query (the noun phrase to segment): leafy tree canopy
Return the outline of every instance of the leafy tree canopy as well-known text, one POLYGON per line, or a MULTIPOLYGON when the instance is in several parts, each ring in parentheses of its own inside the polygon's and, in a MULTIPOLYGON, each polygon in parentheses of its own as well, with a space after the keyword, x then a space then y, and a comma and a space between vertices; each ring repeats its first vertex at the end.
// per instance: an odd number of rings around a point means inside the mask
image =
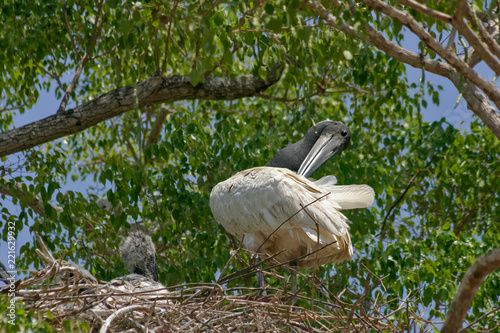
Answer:
MULTIPOLYGON (((265 164, 279 148, 298 140, 312 123, 329 118, 347 123, 353 134, 350 148, 313 175, 317 178, 334 173, 342 184, 365 183, 376 189, 376 203, 368 210, 348 212, 355 251, 354 260, 314 271, 334 293, 346 289, 342 297, 351 302, 363 294, 367 278, 375 282, 370 298, 409 299, 408 309, 431 321, 443 320, 466 270, 476 258, 500 246, 500 162, 500 90, 492 79, 473 70, 482 60, 490 74, 499 76, 498 7, 489 1, 394 1, 366 0, 346 2, 293 1, 147 1, 3 1, 0 30, 0 156, 4 156, 0 184, 1 197, 21 207, 21 215, 2 208, 2 227, 12 220, 18 231, 25 228, 41 234, 52 251, 84 265, 101 280, 127 273, 116 252, 123 235, 138 225, 148 229, 157 245, 160 281, 169 285, 187 282, 214 281, 239 243, 214 221, 208 205, 211 187, 240 170, 265 164), (427 70, 451 80, 467 103, 473 118, 469 131, 460 130, 442 120, 424 123, 420 111, 447 95, 424 77, 427 70), (53 106, 53 116, 18 129, 13 121, 19 113, 36 113, 35 103, 52 87, 61 103, 53 106), (408 83, 404 63, 423 69, 420 84, 408 83), (419 37, 418 54, 402 47, 406 33, 419 37), (73 181, 93 186, 70 192, 64 188, 73 181), (105 195, 115 209, 102 211, 97 201, 105 195)), ((467 318, 471 323, 495 307, 500 301, 500 273, 490 274, 477 293, 467 318)), ((24 244, 17 265, 22 270, 39 263, 33 250, 37 244, 24 244)), ((500 321, 500 314, 494 311, 474 325, 485 329, 500 321)), ((418 322, 396 317, 402 328, 418 322)), ((229 284, 253 284, 252 278, 242 278, 229 284)), ((396 302, 387 304, 387 314, 400 305, 396 302)))

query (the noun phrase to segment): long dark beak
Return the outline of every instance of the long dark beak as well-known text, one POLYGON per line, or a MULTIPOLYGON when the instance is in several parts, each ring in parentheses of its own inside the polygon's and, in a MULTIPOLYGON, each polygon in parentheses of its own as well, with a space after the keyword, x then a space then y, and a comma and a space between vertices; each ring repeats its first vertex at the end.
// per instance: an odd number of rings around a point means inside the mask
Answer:
POLYGON ((301 175, 307 178, 313 174, 317 169, 329 159, 336 154, 341 153, 344 149, 344 141, 337 136, 330 137, 326 136, 320 136, 302 163, 298 171, 298 175, 301 175))

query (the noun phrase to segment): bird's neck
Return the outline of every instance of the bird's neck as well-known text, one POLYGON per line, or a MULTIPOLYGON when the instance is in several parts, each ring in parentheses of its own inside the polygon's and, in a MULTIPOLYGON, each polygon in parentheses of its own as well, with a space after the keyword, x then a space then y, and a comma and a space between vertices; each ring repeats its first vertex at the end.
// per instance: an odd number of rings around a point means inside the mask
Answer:
POLYGON ((297 172, 305 159, 307 155, 312 148, 316 140, 309 140, 306 136, 297 142, 284 148, 277 152, 274 156, 265 166, 287 168, 293 171, 297 172))

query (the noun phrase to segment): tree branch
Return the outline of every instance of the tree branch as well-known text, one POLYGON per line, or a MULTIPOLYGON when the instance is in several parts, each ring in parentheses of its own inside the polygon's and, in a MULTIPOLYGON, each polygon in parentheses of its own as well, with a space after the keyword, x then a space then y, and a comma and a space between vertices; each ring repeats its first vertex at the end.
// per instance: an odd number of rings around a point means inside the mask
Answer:
POLYGON ((476 292, 484 278, 493 271, 500 268, 500 247, 477 259, 468 270, 465 275, 446 316, 445 322, 441 331, 443 333, 457 333, 461 327, 476 292))
POLYGON ((453 18, 449 15, 445 13, 435 10, 432 9, 426 6, 426 5, 413 0, 399 0, 400 3, 404 5, 412 8, 426 15, 437 19, 445 22, 450 23, 452 19, 453 18))
MULTIPOLYGON (((473 14, 469 4, 467 1, 459 1, 455 15, 453 17, 449 15, 429 8, 425 5, 412 0, 398 0, 402 4, 408 6, 424 14, 429 16, 451 24, 456 29, 466 38, 469 43, 483 60, 494 70, 496 74, 500 74, 500 61, 488 50, 488 46, 494 53, 496 44, 486 32, 484 28, 481 25, 479 30, 483 39, 488 44, 486 45, 479 39, 475 33, 464 20, 464 15, 467 11, 472 24, 477 27, 473 19, 473 14)), ((450 50, 447 46, 447 52, 451 54, 450 50)))
POLYGON ((488 33, 482 24, 478 23, 475 19, 478 15, 474 13, 470 5, 471 4, 466 3, 466 9, 465 13, 467 17, 473 26, 477 28, 482 40, 486 43, 491 51, 498 57, 500 57, 500 46, 497 41, 497 37, 494 36, 495 32, 498 32, 498 19, 490 23, 490 27, 492 28, 493 32, 488 33))
POLYGON ((384 237, 385 226, 387 221, 393 210, 401 201, 409 190, 413 184, 416 178, 422 171, 426 171, 429 172, 429 170, 427 169, 421 169, 414 175, 412 177, 408 183, 405 189, 398 199, 393 203, 386 215, 382 223, 380 234, 379 234, 381 239, 385 238, 384 237))
POLYGON ((51 73, 47 70, 30 54, 27 54, 37 67, 50 77, 56 81, 61 89, 64 89, 64 87, 61 81, 60 80, 60 76, 56 74, 53 74, 51 73))
POLYGON ((250 75, 242 75, 232 79, 225 77, 210 77, 195 87, 190 84, 189 76, 176 76, 163 77, 158 73, 144 81, 137 84, 118 88, 66 112, 56 114, 30 124, 5 132, 0 133, 0 157, 24 150, 72 134, 80 132, 103 121, 120 115, 134 108, 135 95, 139 102, 139 107, 182 100, 231 100, 254 96, 277 82, 280 76, 282 65, 278 64, 268 72, 266 80, 250 75), (134 94, 134 89, 137 89, 137 95, 134 94))
POLYGON ((423 41, 428 47, 434 51, 452 66, 466 78, 472 82, 480 88, 496 106, 500 109, 500 91, 494 83, 490 82, 473 70, 454 53, 447 52, 446 48, 442 45, 427 31, 408 13, 399 10, 379 0, 359 0, 376 11, 383 13, 405 25, 423 41))
MULTIPOLYGON (((463 95, 468 104, 468 108, 476 114, 480 118, 496 137, 500 140, 500 115, 494 107, 490 103, 485 95, 478 90, 477 86, 468 81, 449 64, 424 57, 418 54, 405 49, 394 43, 388 40, 377 30, 366 23, 364 27, 366 32, 367 37, 366 41, 396 60, 421 69, 423 65, 426 70, 435 74, 448 78, 463 95)), ((363 40, 362 36, 356 32, 354 28, 343 23, 338 22, 337 18, 333 15, 318 1, 311 1, 307 5, 324 19, 326 24, 351 36, 356 39, 363 40)))

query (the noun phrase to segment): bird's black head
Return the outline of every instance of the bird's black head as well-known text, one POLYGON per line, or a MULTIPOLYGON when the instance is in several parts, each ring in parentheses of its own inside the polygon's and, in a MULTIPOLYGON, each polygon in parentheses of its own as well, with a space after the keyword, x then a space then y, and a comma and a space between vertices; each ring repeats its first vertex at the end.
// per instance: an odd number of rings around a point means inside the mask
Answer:
POLYGON ((346 125, 341 122, 328 120, 318 122, 315 126, 310 127, 307 132, 303 139, 309 141, 310 145, 312 142, 311 148, 321 136, 330 138, 331 139, 337 138, 342 152, 344 150, 349 146, 351 137, 351 133, 349 129, 346 125))
POLYGON ((308 177, 330 158, 346 149, 350 143, 351 133, 348 127, 340 122, 327 120, 320 122, 308 129, 304 137, 298 142, 286 147, 279 151, 267 165, 274 167, 284 167, 296 172, 300 175, 308 177))

